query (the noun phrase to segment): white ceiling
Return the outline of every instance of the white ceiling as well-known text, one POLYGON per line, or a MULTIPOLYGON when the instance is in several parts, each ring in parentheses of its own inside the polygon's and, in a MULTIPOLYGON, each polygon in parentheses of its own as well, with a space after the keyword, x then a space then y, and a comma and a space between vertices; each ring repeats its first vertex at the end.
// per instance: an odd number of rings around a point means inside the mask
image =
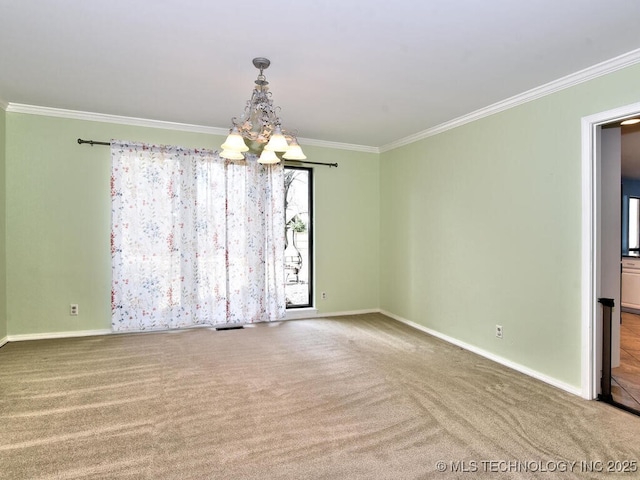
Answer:
POLYGON ((271 2, 253 0, 220 2, 205 0, 0 0, 0 98, 6 102, 228 128, 231 117, 239 115, 250 95, 257 72, 250 61, 257 56, 267 56, 273 64, 265 73, 285 127, 296 129, 301 137, 378 147, 422 131, 640 47, 640 0, 527 0, 422 0, 324 0, 320 1, 286 0, 271 2))

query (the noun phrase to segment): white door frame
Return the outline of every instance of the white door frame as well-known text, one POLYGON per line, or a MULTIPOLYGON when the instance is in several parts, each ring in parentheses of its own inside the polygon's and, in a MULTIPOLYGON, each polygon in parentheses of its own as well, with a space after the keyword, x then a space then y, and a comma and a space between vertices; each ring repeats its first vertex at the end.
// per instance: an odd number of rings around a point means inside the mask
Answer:
POLYGON ((596 133, 598 126, 638 115, 640 111, 640 103, 636 103, 582 118, 582 250, 581 258, 582 272, 581 312, 582 322, 582 365, 581 394, 584 399, 595 399, 597 395, 597 387, 599 380, 599 365, 597 365, 596 350, 598 339, 596 324, 598 303, 597 298, 600 273, 597 269, 598 239, 597 230, 597 202, 600 191, 599 179, 597 175, 599 158, 597 154, 599 147, 599 137, 596 133))

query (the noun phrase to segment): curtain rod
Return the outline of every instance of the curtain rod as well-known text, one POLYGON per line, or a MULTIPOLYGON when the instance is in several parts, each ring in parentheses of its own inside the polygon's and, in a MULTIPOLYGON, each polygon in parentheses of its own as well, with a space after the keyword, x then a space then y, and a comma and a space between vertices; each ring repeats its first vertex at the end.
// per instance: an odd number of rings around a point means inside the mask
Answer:
MULTIPOLYGON (((332 167, 338 167, 338 163, 329 163, 298 160, 285 160, 285 164, 289 164, 293 165, 300 164, 308 164, 325 166, 332 167)), ((91 140, 85 140, 78 138, 77 143, 81 145, 84 144, 89 144, 90 146, 99 145, 110 146, 110 142, 97 141, 91 140)))

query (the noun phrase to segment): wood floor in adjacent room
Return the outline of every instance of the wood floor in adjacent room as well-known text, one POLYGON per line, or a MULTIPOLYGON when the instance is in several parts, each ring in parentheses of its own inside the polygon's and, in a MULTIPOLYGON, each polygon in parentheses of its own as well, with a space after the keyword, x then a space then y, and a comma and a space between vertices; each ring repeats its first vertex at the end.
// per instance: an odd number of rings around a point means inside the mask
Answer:
POLYGON ((638 478, 637 462, 640 458, 640 418, 597 401, 586 401, 377 314, 362 315, 256 325, 242 330, 219 331, 202 329, 165 333, 119 335, 9 343, 0 349, 0 479, 314 479, 565 478, 638 478), (636 470, 611 476, 607 468, 632 470, 636 470))
POLYGON ((620 403, 640 412, 640 315, 630 313, 622 312, 622 319, 620 337, 620 347, 621 349, 620 366, 612 369, 612 395, 614 400, 620 403))

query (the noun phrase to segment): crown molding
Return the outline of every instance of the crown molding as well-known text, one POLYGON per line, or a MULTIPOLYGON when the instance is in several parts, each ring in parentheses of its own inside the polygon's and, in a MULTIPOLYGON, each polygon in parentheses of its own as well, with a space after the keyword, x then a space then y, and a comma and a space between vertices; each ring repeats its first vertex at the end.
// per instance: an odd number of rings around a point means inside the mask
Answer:
POLYGON ((13 103, 9 103, 7 111, 13 113, 19 113, 79 120, 136 126, 201 133, 219 135, 223 136, 228 134, 229 130, 220 128, 164 121, 114 115, 80 111, 13 103))
POLYGON ((9 105, 9 103, 4 100, 5 99, 0 98, 0 108, 6 112, 9 105))
POLYGON ((640 62, 640 48, 608 60, 527 91, 431 128, 403 138, 380 147, 379 152, 385 152, 444 132, 503 111, 554 93, 636 64, 640 62))
POLYGON ((301 137, 297 137, 299 143, 305 145, 314 146, 337 149, 379 154, 381 150, 377 147, 362 145, 345 143, 311 139, 301 137))
MULTIPOLYGON (((209 127, 205 126, 131 117, 63 109, 15 103, 8 103, 5 108, 7 112, 54 117, 107 123, 146 127, 226 136, 229 132, 228 128, 209 127)), ((302 138, 298 138, 299 143, 303 144, 328 148, 374 153, 381 153, 377 147, 302 138)))

